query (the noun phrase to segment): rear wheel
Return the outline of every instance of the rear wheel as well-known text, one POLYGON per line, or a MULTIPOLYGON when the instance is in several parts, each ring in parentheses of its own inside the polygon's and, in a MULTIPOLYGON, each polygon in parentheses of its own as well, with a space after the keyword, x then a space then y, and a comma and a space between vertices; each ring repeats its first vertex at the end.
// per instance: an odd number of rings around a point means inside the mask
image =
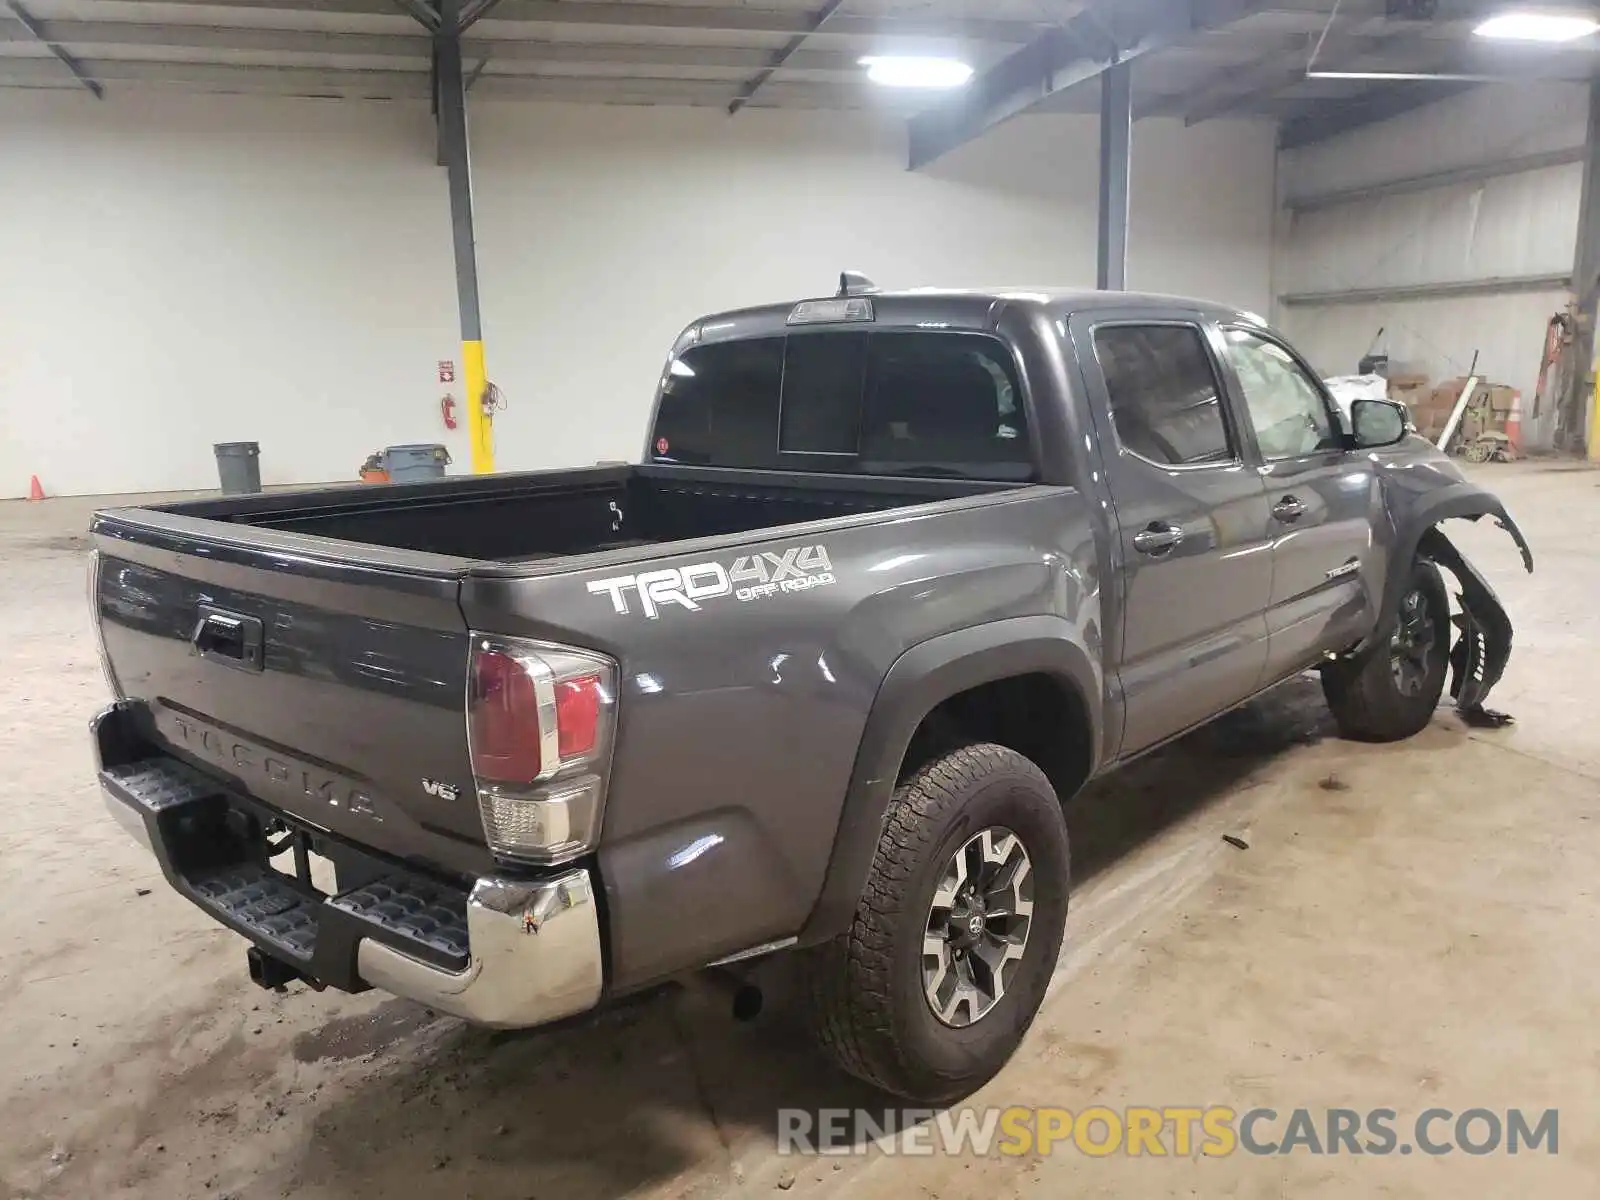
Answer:
POLYGON ((851 930, 811 951, 807 968, 809 1017, 818 1041, 846 1071, 898 1095, 935 1104, 965 1095, 992 1077, 1008 1060, 1038 1011, 1059 955, 1068 899, 1069 854, 1065 827, 1057 795, 1037 765, 1013 751, 990 743, 951 750, 919 767, 895 794, 851 930))
POLYGON ((1442 695, 1448 673, 1449 611, 1448 593, 1438 568, 1428 560, 1417 560, 1399 600, 1394 628, 1388 643, 1351 662, 1332 662, 1322 669, 1323 690, 1342 735, 1356 740, 1383 742, 1408 739, 1426 727, 1442 695))

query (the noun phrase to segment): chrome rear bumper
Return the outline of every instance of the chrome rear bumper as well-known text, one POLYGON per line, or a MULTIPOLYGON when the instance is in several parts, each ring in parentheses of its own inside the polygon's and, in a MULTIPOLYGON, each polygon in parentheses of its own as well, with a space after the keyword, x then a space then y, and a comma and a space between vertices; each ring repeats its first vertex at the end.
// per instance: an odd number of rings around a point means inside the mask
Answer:
POLYGON ((363 939, 358 948, 357 970, 365 981, 385 991, 415 1000, 480 1025, 501 1028, 531 1027, 585 1011, 599 1002, 603 983, 598 916, 589 871, 579 869, 538 885, 486 877, 475 884, 468 899, 467 918, 471 962, 463 973, 444 972, 373 939, 363 939))
MULTIPOLYGON (((222 780, 153 750, 125 762, 101 763, 100 780, 104 802, 118 824, 156 857, 171 887, 286 967, 285 976, 350 991, 376 987, 477 1024, 501 1028, 533 1027, 582 1012, 599 1003, 604 983, 600 923, 590 870, 575 868, 542 880, 479 877, 467 891, 367 856, 361 848, 320 833, 319 849, 358 860, 361 884, 330 895, 272 868, 261 829, 272 819, 260 804, 232 794, 222 780)), ((117 719, 115 706, 97 718, 96 727, 117 719)))

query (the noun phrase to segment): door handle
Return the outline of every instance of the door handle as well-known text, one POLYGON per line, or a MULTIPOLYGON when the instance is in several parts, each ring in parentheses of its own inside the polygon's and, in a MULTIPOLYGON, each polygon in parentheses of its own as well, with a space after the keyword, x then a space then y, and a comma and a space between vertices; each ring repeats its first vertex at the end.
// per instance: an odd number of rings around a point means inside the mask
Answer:
POLYGON ((1133 541, 1135 549, 1141 553, 1154 556, 1166 553, 1182 542, 1185 536, 1184 531, 1179 527, 1171 524, 1152 522, 1149 526, 1135 535, 1133 541))
POLYGON ((1281 522, 1292 523, 1304 515, 1307 510, 1305 504, 1300 501, 1292 494, 1281 499, 1271 510, 1274 517, 1281 522))
POLYGON ((263 670, 264 627, 260 618, 202 606, 197 625, 190 642, 201 657, 238 669, 255 672, 263 670))

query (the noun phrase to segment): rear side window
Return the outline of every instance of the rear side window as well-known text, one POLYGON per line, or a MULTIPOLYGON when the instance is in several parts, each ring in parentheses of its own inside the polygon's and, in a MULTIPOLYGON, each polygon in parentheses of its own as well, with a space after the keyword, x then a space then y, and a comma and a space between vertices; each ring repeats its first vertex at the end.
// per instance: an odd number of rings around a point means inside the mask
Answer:
POLYGON ((1096 357, 1105 379, 1118 439, 1124 448, 1158 465, 1189 465, 1227 463, 1236 459, 1223 413, 1220 390, 1213 366, 1197 327, 1182 325, 1128 326, 1099 327, 1094 334, 1096 357))
POLYGON ((653 453, 658 460, 710 465, 759 467, 772 466, 778 439, 778 400, 782 379, 785 339, 779 337, 695 347, 671 362, 665 378, 652 439, 653 453))
POLYGON ((965 333, 830 331, 695 346, 670 363, 665 377, 652 444, 653 461, 737 467, 1021 481, 1033 479, 1032 450, 1021 389, 1008 350, 992 336, 965 333))

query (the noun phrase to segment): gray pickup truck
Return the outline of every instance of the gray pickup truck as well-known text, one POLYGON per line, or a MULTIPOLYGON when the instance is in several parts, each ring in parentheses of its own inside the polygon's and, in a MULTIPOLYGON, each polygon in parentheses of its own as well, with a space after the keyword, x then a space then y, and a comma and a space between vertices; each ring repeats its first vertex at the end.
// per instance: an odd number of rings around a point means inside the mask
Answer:
POLYGON ((692 972, 785 951, 804 955, 805 1005, 821 1042, 846 1069, 895 1093, 934 1102, 965 1094, 999 1070, 1032 1022, 1061 950, 1070 881, 1063 803, 1092 779, 1308 669, 1317 669, 1341 731, 1357 740, 1399 740, 1426 726, 1446 686, 1475 721, 1510 655, 1511 625, 1489 587, 1438 529, 1443 519, 1494 516, 1532 557, 1501 504, 1408 429, 1401 407, 1360 400, 1346 420, 1293 348, 1254 315, 1182 299, 1072 291, 879 293, 844 279, 838 296, 705 317, 680 336, 663 371, 642 463, 379 487, 323 489, 98 512, 91 596, 112 703, 92 724, 109 809, 156 857, 172 888, 247 939, 250 974, 260 984, 384 990, 488 1026, 534 1027, 692 972), (1459 579, 1454 617, 1440 567, 1459 579))

